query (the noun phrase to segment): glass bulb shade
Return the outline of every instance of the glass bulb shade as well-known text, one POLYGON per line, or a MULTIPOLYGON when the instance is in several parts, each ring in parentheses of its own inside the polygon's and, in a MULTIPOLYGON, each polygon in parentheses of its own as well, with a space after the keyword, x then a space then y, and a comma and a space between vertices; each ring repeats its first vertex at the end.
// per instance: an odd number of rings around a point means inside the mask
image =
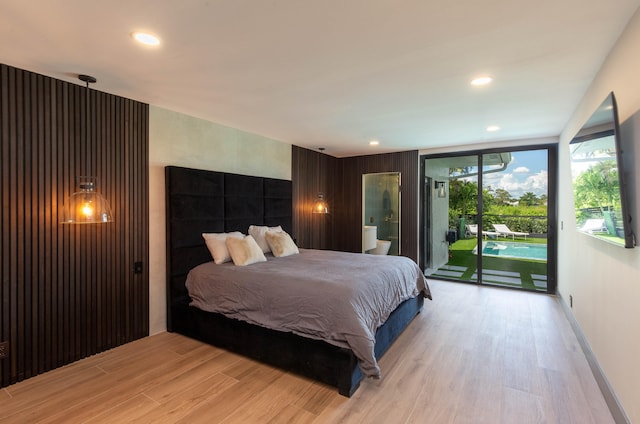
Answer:
POLYGON ((446 192, 445 183, 441 183, 441 184, 438 190, 438 197, 441 198, 446 198, 446 192))
POLYGON ((314 203, 313 209, 313 213, 316 214, 327 214, 328 212, 328 206, 326 202, 323 198, 323 194, 319 194, 318 197, 314 203))
POLYGON ((92 190, 81 190, 81 191, 73 193, 63 207, 63 211, 61 224, 82 224, 103 223, 112 222, 112 213, 108 201, 100 194, 92 190))

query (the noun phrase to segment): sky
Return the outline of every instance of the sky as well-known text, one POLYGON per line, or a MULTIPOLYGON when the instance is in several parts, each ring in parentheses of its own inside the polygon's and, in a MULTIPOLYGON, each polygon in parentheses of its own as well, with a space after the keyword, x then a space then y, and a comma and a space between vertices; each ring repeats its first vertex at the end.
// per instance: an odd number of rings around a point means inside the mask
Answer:
POLYGON ((547 158, 547 149, 516 152, 511 152, 512 160, 504 171, 492 173, 483 174, 484 186, 491 186, 494 191, 498 188, 502 188, 508 191, 513 198, 518 198, 523 194, 527 192, 533 192, 536 196, 547 195, 548 181, 547 158))

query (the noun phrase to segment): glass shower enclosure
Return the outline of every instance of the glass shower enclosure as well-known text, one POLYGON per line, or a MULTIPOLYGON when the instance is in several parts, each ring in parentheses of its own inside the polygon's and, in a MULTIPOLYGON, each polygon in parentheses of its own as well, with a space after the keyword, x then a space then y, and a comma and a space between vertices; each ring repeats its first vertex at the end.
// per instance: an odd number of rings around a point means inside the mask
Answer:
POLYGON ((391 172, 389 173, 375 173, 363 175, 363 247, 362 251, 366 253, 379 254, 400 255, 400 216, 401 176, 399 172, 391 172))

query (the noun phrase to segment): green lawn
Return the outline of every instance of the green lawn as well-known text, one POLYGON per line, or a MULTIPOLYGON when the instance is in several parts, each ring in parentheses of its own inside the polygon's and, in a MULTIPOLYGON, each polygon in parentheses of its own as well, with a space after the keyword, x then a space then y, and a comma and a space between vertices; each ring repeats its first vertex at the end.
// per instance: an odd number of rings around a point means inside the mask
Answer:
MULTIPOLYGON (((517 286, 528 289, 535 290, 541 290, 534 285, 532 275, 546 275, 547 269, 546 261, 505 258, 486 256, 483 259, 483 270, 495 270, 518 273, 520 274, 520 284, 500 283, 500 285, 517 286)), ((476 272, 477 264, 477 255, 473 254, 473 250, 476 246, 477 242, 476 238, 459 240, 451 245, 451 255, 447 265, 464 267, 467 269, 463 273, 461 279, 468 281, 475 280, 472 275, 476 272)), ((514 240, 517 242, 542 244, 546 244, 546 239, 533 238, 525 240, 514 240)), ((500 240, 514 241, 510 239, 502 239, 500 240)))

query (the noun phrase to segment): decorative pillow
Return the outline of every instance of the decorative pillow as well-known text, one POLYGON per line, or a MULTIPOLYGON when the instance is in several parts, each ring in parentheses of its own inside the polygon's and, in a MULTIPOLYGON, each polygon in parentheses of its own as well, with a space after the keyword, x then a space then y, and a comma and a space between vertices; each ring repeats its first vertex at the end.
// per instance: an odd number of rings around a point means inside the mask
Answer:
POLYGON ((241 239, 230 237, 226 239, 226 244, 234 264, 237 266, 244 266, 259 262, 266 262, 266 257, 252 236, 249 235, 241 239))
POLYGON ((273 227, 261 226, 257 226, 251 225, 248 230, 248 234, 252 236, 260 247, 263 253, 270 253, 270 248, 266 240, 265 235, 267 231, 279 232, 283 232, 281 226, 273 227))
POLYGON ((266 240, 269 245, 271 250, 276 257, 280 257, 287 256, 300 253, 298 248, 292 239, 289 234, 283 231, 279 232, 267 231, 265 234, 266 240))
POLYGON ((228 237, 239 238, 243 238, 244 236, 241 232, 235 231, 237 232, 225 233, 203 233, 202 235, 215 263, 220 264, 231 260, 230 254, 225 242, 228 237))

